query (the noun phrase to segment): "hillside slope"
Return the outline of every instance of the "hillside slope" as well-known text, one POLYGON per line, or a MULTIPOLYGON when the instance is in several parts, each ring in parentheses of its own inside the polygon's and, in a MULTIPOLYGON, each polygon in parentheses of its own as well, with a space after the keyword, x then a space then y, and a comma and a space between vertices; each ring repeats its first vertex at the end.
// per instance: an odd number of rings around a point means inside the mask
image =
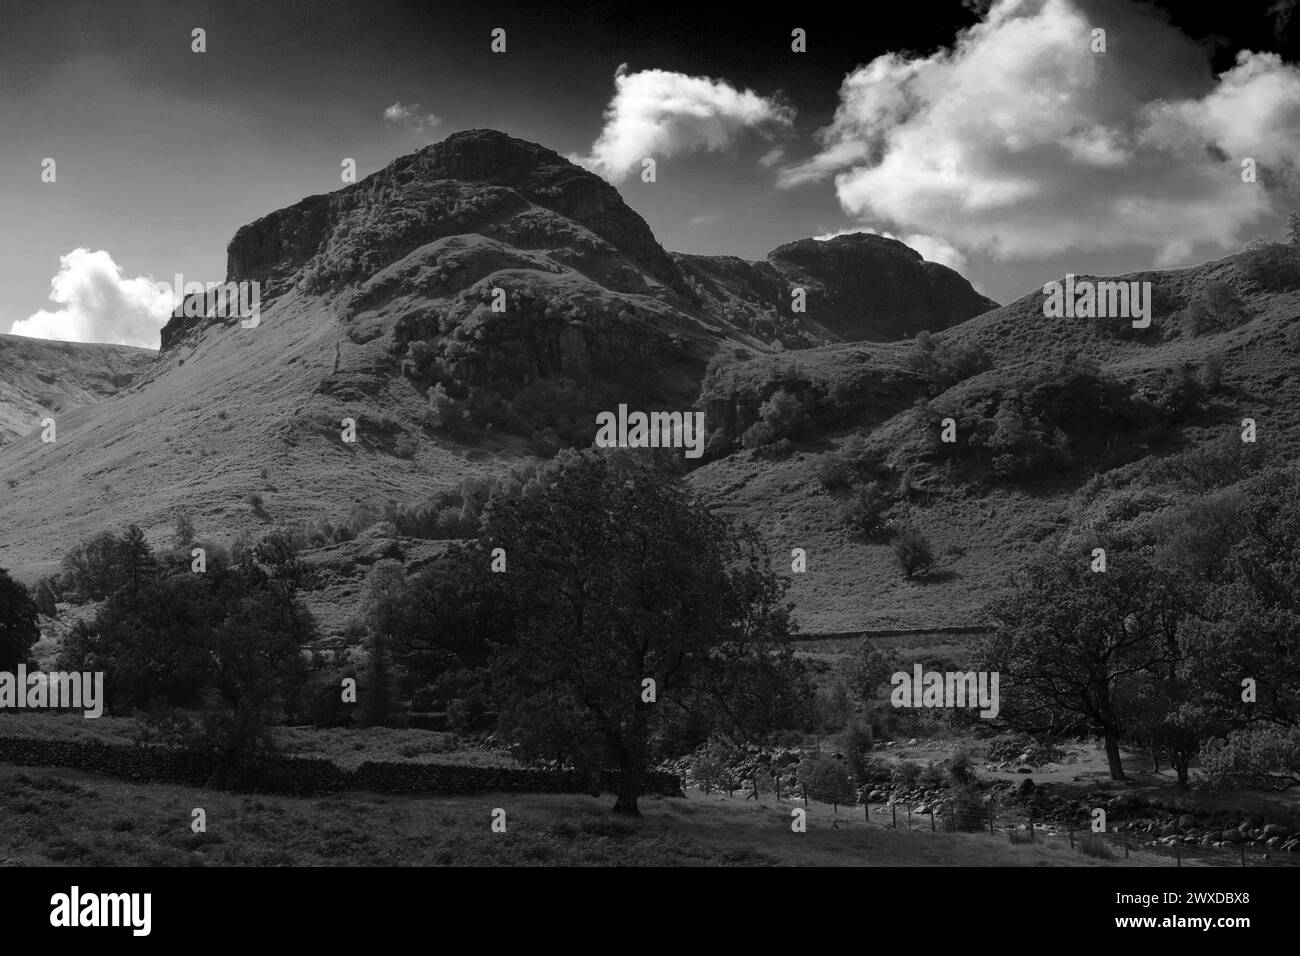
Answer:
POLYGON ((42 418, 60 414, 78 405, 90 405, 108 398, 130 384, 152 364, 157 354, 150 350, 125 346, 59 342, 0 334, 0 447, 37 429, 42 418))
POLYGON ((993 367, 948 386, 927 391, 925 377, 908 368, 906 346, 836 346, 797 352, 764 362, 737 362, 719 373, 717 389, 748 416, 733 431, 741 432, 762 399, 781 386, 824 408, 827 396, 864 395, 842 419, 814 425, 785 456, 743 449, 697 469, 689 480, 719 508, 766 531, 776 567, 789 569, 793 547, 807 550, 807 573, 789 576, 800 623, 810 632, 978 625, 980 607, 1030 555, 1071 529, 1118 530, 1127 521, 1201 490, 1177 477, 1197 470, 1188 463, 1198 454, 1289 461, 1300 456, 1300 283, 1263 269, 1246 254, 1190 268, 1117 277, 1152 282, 1157 306, 1149 330, 1133 330, 1128 320, 1044 318, 1040 291, 956 325, 934 338, 947 346, 978 346, 988 354, 993 367), (1061 399, 1078 409, 1071 464, 1020 478, 996 479, 985 464, 963 464, 971 421, 990 427, 1003 399, 1021 400, 1030 386, 1094 364, 1131 391, 1134 402, 1165 410, 1189 376, 1196 388, 1210 377, 1218 379, 1197 407, 1165 413, 1157 429, 1134 429, 1089 414, 1088 397, 1067 392, 1061 399), (862 438, 865 457, 882 462, 879 481, 895 496, 889 517, 916 525, 934 542, 941 570, 929 579, 911 582, 900 575, 886 536, 871 538, 849 532, 843 516, 849 492, 825 487, 818 473, 851 434, 862 438), (959 422, 958 442, 948 457, 936 454, 937 420, 948 414, 959 422), (1248 416, 1257 422, 1257 444, 1241 445, 1241 421, 1248 416), (1151 493, 1127 512, 1107 499, 1127 500, 1142 490, 1151 493), (926 401, 935 418, 927 421, 912 405, 926 401), (864 391, 862 382, 875 382, 875 393, 864 391))

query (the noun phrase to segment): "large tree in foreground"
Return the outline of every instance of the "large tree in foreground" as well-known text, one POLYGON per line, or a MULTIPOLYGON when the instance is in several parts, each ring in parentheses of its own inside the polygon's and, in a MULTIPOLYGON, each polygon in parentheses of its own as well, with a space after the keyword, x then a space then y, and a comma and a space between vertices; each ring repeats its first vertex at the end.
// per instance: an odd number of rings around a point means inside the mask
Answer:
POLYGON ((1141 716, 1132 705, 1137 698, 1134 690, 1170 672, 1178 658, 1178 626, 1187 606, 1172 577, 1134 552, 1111 551, 1106 572, 1092 571, 1089 553, 1075 551, 1054 555, 1027 568, 1014 591, 994 601, 988 611, 996 628, 986 647, 986 667, 1000 672, 1001 716, 1015 727, 1035 732, 1088 730, 1103 736, 1112 780, 1125 780, 1119 749, 1120 741, 1141 716))
POLYGON ((796 704, 800 686, 787 642, 790 630, 783 582, 769 569, 755 537, 733 531, 726 521, 693 500, 677 477, 654 460, 626 453, 587 452, 562 454, 549 474, 519 495, 494 503, 476 550, 486 573, 492 548, 504 548, 508 566, 497 578, 512 621, 509 632, 498 635, 490 667, 494 695, 501 701, 501 730, 514 739, 554 736, 557 751, 590 754, 616 765, 622 776, 614 811, 636 814, 654 732, 674 707, 700 713, 710 724, 751 731, 779 722, 796 704))

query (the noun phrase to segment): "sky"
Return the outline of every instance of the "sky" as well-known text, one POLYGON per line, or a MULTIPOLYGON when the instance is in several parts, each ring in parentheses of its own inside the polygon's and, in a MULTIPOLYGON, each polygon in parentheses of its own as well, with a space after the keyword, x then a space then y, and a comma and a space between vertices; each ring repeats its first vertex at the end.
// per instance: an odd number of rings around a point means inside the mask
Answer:
POLYGON ((785 241, 857 230, 884 232, 957 269, 993 299, 1009 301, 1067 272, 1107 274, 1194 264, 1238 251, 1253 236, 1281 237, 1287 212, 1300 207, 1300 17, 1295 0, 1240 0, 1207 16, 1196 5, 1108 0, 914 0, 890 18, 861 11, 846 21, 844 4, 802 4, 777 20, 759 18, 754 6, 597 3, 440 5, 398 2, 9 0, 0 16, 0 330, 40 337, 154 346, 170 305, 155 280, 222 281, 227 243, 240 226, 310 195, 341 189, 340 162, 355 158, 359 179, 403 155, 464 128, 494 128, 547 146, 612 181, 669 250, 760 258, 785 241), (655 183, 641 181, 641 159, 657 160, 655 183), (505 29, 506 52, 491 52, 492 30, 505 29), (791 50, 795 27, 806 30, 806 52, 791 50), (192 51, 194 28, 205 30, 206 52, 192 51), (1257 165, 1256 182, 1241 181, 1246 158, 1257 165), (42 181, 45 160, 54 159, 54 182, 42 181))

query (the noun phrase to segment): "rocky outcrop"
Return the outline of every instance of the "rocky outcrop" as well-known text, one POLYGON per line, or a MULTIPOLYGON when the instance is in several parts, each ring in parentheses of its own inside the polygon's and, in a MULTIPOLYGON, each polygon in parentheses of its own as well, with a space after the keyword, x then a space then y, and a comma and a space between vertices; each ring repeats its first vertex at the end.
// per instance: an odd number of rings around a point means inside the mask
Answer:
POLYGON ((997 307, 998 303, 976 292, 965 278, 946 266, 924 260, 919 253, 899 241, 876 235, 857 233, 826 240, 804 239, 778 247, 766 259, 790 285, 808 289, 808 311, 823 325, 847 341, 900 339, 928 329, 934 333, 997 307))

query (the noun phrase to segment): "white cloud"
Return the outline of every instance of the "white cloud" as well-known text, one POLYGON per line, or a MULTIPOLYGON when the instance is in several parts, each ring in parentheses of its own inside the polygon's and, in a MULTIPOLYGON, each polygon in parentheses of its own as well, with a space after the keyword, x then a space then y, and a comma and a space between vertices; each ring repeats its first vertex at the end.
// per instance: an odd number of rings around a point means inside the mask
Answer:
POLYGON ((431 132, 442 123, 441 118, 432 113, 419 114, 420 107, 418 103, 407 106, 399 101, 386 108, 383 115, 385 120, 390 123, 404 126, 422 134, 427 134, 431 132))
POLYGON ((784 147, 778 146, 772 149, 759 158, 758 163, 764 167, 770 167, 779 163, 784 157, 784 147))
POLYGON ((60 269, 51 281, 50 299, 60 307, 56 311, 40 310, 24 320, 14 321, 10 332, 24 336, 77 342, 131 345, 158 349, 160 330, 170 316, 175 300, 170 292, 144 277, 126 278, 108 252, 78 248, 60 258, 60 269))
POLYGON ((848 214, 887 223, 901 233, 943 234, 949 246, 1014 259, 1035 259, 1071 252, 1130 246, 1151 247, 1165 264, 1185 259, 1197 242, 1235 249, 1250 226, 1274 212, 1277 193, 1300 187, 1300 69, 1271 54, 1241 52, 1235 67, 1213 78, 1202 50, 1146 7, 1110 5, 1105 15, 1108 53, 1091 52, 1091 31, 1096 24, 1075 0, 997 0, 985 20, 959 36, 953 48, 923 58, 887 53, 846 76, 833 122, 818 134, 822 148, 812 159, 782 168, 778 182, 786 188, 833 177, 839 203, 848 214), (1264 171, 1256 185, 1241 183, 1241 159, 1253 156, 1264 171))
POLYGON ((739 90, 724 81, 655 69, 629 73, 623 63, 615 74, 615 93, 604 113, 604 127, 587 156, 570 155, 570 160, 586 167, 612 181, 622 180, 646 158, 662 159, 689 152, 723 150, 746 129, 768 130, 790 126, 793 118, 792 108, 748 90, 739 90))
POLYGON ((854 234, 873 234, 900 241, 920 254, 924 259, 941 264, 960 272, 966 267, 967 257, 950 243, 939 237, 916 233, 909 234, 899 237, 889 232, 863 226, 864 227, 847 227, 814 236, 815 240, 824 241, 840 236, 854 234))
POLYGON ((698 215, 693 217, 688 221, 688 225, 692 227, 697 227, 709 224, 718 221, 719 217, 716 215, 698 215))

